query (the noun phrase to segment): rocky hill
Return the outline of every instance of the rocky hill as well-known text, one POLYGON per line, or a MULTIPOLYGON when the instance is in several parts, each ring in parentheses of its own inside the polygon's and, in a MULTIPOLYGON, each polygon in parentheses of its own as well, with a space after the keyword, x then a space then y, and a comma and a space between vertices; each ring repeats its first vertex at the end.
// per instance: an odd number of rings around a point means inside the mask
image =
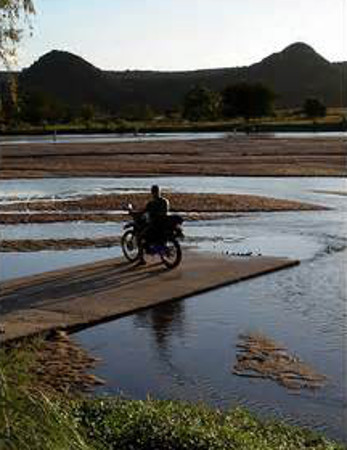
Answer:
MULTIPOLYGON (((241 81, 261 82, 274 90, 277 95, 277 105, 283 107, 293 107, 301 105, 307 97, 318 97, 329 106, 341 106, 341 91, 347 83, 347 63, 330 63, 309 46, 303 43, 295 43, 282 51, 271 55, 259 62, 247 67, 178 72, 140 71, 127 71, 117 72, 100 70, 76 55, 67 52, 53 51, 43 56, 30 67, 19 74, 19 82, 22 90, 43 92, 73 106, 80 106, 84 104, 93 104, 102 110, 116 113, 132 106, 143 107, 147 105, 157 110, 161 111, 179 107, 182 103, 184 96, 193 85, 202 84, 214 90, 222 90, 226 85, 241 81)), ((345 90, 343 101, 345 105, 347 99, 345 90)))

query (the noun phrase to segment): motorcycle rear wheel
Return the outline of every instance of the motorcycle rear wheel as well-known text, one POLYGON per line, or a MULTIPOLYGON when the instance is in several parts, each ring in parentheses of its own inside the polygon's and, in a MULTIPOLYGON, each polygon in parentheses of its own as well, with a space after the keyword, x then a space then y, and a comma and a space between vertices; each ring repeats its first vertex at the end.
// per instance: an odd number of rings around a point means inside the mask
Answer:
POLYGON ((139 249, 137 239, 133 231, 134 230, 127 230, 123 235, 121 239, 121 245, 123 253, 126 259, 131 262, 135 262, 139 257, 139 249))
POLYGON ((164 264, 167 268, 172 269, 178 266, 180 263, 182 259, 182 252, 181 247, 179 243, 176 239, 169 239, 166 244, 165 247, 165 251, 160 254, 161 259, 164 264))

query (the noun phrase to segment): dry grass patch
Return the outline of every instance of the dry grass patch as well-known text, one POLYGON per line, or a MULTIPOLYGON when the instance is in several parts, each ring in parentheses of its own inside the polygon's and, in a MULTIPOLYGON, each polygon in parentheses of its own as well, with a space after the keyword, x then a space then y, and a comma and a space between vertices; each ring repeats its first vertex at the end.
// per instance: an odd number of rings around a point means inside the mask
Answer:
POLYGON ((86 372, 94 367, 99 359, 92 357, 82 348, 78 345, 63 331, 57 331, 52 339, 43 341, 39 346, 33 349, 34 355, 33 363, 31 369, 33 375, 35 379, 35 386, 44 391, 50 390, 68 393, 78 392, 82 390, 87 390, 97 385, 104 384, 104 381, 93 375, 86 372))
POLYGON ((302 361, 295 355, 291 355, 284 346, 264 336, 256 334, 240 335, 240 341, 237 345, 239 352, 237 356, 237 361, 232 371, 235 375, 255 378, 270 379, 287 388, 293 390, 299 390, 303 388, 316 389, 323 387, 326 377, 317 373, 309 366, 302 361))

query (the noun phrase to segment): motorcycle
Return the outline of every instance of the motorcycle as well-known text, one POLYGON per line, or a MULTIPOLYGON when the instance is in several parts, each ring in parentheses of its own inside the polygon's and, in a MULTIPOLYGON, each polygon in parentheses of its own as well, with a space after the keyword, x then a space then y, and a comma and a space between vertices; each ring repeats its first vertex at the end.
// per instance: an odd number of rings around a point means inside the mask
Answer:
POLYGON ((134 262, 140 259, 141 251, 143 255, 158 255, 166 267, 171 269, 177 267, 180 263, 182 259, 182 251, 179 240, 184 238, 182 227, 183 220, 181 216, 177 215, 170 215, 165 217, 163 227, 155 238, 149 238, 147 233, 142 232, 148 224, 146 213, 133 211, 133 207, 129 203, 127 210, 132 219, 124 225, 125 231, 121 239, 121 245, 123 253, 128 261, 134 262))

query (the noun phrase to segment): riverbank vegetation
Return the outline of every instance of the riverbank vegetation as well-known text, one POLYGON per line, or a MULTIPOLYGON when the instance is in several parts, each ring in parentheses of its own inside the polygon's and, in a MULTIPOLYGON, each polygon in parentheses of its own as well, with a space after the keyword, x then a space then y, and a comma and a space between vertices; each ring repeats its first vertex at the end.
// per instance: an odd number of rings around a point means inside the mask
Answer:
MULTIPOLYGON (((245 120, 240 117, 226 118, 219 117, 212 119, 208 116, 203 119, 186 118, 177 113, 167 115, 153 114, 147 118, 139 116, 133 117, 117 117, 94 114, 86 120, 81 117, 71 117, 66 120, 44 120, 32 123, 21 120, 7 122, 0 119, 0 134, 5 135, 54 135, 58 138, 60 134, 79 134, 112 133, 140 135, 146 133, 216 132, 264 133, 285 132, 335 132, 347 130, 347 122, 344 117, 345 111, 340 108, 326 108, 326 114, 313 117, 305 114, 302 109, 276 110, 270 116, 254 117, 245 120)), ((311 107, 309 102, 306 107, 311 107)), ((324 104, 319 106, 324 109, 324 104)))
POLYGON ((343 450, 343 446, 311 431, 293 427, 278 421, 260 419, 240 408, 225 412, 211 409, 203 405, 194 405, 186 403, 148 399, 144 401, 127 400, 119 398, 89 398, 81 391, 70 390, 65 380, 77 380, 71 376, 64 379, 64 391, 54 388, 63 386, 55 378, 62 370, 51 371, 52 383, 41 383, 48 372, 44 366, 51 367, 55 364, 50 358, 59 356, 59 365, 71 364, 71 352, 82 353, 85 360, 85 353, 63 335, 58 338, 58 344, 40 338, 0 350, 0 447, 6 449, 34 450, 125 449, 234 449, 254 450, 275 449, 296 449, 343 450), (65 351, 46 353, 45 365, 39 362, 44 349, 60 346, 63 339, 65 351))
POLYGON ((228 82, 222 87, 213 89, 204 84, 197 84, 183 92, 175 107, 167 109, 150 104, 139 98, 117 110, 108 109, 99 105, 96 100, 85 103, 75 103, 69 98, 62 99, 56 94, 45 92, 43 88, 29 88, 22 85, 20 75, 7 76, 0 77, 0 125, 2 133, 22 134, 26 133, 75 132, 89 132, 146 133, 150 132, 216 130, 229 131, 254 132, 292 130, 300 131, 309 130, 332 130, 338 131, 347 129, 346 110, 340 107, 330 108, 318 97, 302 97, 295 108, 280 109, 276 101, 278 94, 266 84, 258 82, 228 82))

